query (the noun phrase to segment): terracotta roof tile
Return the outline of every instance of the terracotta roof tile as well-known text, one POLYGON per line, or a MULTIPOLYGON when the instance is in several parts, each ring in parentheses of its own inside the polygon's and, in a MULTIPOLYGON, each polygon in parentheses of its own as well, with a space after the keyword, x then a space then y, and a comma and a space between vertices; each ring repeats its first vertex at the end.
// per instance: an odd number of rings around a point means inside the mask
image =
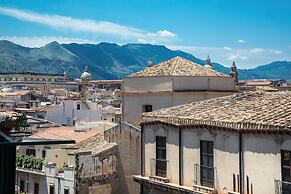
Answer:
POLYGON ((30 138, 52 139, 55 140, 74 140, 77 142, 79 142, 89 138, 99 133, 101 133, 96 130, 87 130, 84 132, 79 132, 81 131, 76 132, 74 127, 52 127, 48 128, 44 128, 40 129, 38 133, 35 134, 30 136, 30 138))
POLYGON ((208 67, 204 67, 200 65, 188 60, 178 56, 176 57, 158 64, 152 67, 148 67, 144 70, 138 72, 128 76, 129 77, 142 77, 161 76, 212 76, 227 77, 227 75, 221 73, 216 71, 213 69, 208 67))
POLYGON ((112 148, 118 145, 115 143, 110 143, 104 140, 104 137, 102 133, 99 133, 89 138, 74 145, 68 146, 65 148, 70 149, 76 149, 72 152, 76 153, 89 152, 91 152, 91 154, 95 155, 104 151, 112 148))
POLYGON ((246 92, 229 96, 216 98, 208 100, 196 102, 159 110, 148 113, 144 113, 142 116, 142 124, 147 124, 153 122, 159 122, 171 124, 179 126, 190 126, 195 127, 200 126, 206 126, 218 128, 222 128, 239 131, 239 130, 257 132, 261 131, 270 132, 291 132, 291 92, 246 92))

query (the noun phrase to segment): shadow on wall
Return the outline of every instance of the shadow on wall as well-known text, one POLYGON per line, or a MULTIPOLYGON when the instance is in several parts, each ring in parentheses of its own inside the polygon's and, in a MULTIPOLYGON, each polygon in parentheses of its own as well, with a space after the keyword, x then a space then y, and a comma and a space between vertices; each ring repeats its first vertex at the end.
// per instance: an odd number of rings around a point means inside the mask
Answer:
MULTIPOLYGON (((193 149, 200 149, 200 141, 203 140, 215 141, 214 148, 222 152, 237 153, 238 155, 239 143, 239 134, 235 132, 231 132, 220 130, 201 128, 182 128, 182 144, 184 148, 193 149)), ((259 133, 253 134, 247 133, 249 134, 243 134, 243 143, 245 151, 263 154, 276 154, 280 153, 280 150, 291 146, 291 137, 284 135, 258 134, 259 133)), ((145 143, 154 144, 155 142, 155 136, 161 135, 167 137, 171 130, 179 131, 179 128, 174 126, 169 126, 161 124, 154 125, 148 125, 144 127, 144 130, 151 129, 155 134, 147 134, 150 136, 145 143)), ((178 146, 177 141, 172 139, 167 140, 167 144, 172 144, 178 146)), ((178 135, 176 138, 178 139, 178 135)))

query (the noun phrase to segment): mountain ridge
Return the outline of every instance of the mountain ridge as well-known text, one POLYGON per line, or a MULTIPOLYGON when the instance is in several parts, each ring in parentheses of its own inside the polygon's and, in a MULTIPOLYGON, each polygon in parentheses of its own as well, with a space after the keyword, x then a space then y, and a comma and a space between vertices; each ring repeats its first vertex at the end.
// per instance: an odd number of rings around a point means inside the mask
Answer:
MULTIPOLYGON (((49 43, 39 48, 31 48, 22 46, 6 40, 0 40, 0 72, 14 72, 12 71, 24 72, 31 71, 41 73, 62 73, 66 70, 68 74, 71 78, 79 78, 83 70, 85 65, 88 65, 89 70, 92 74, 94 79, 120 79, 130 74, 145 68, 149 58, 156 64, 174 57, 179 56, 185 58, 201 65, 204 65, 205 61, 196 57, 191 54, 178 50, 171 50, 163 45, 158 45, 131 43, 120 45, 113 43, 101 42, 98 44, 80 44, 76 43, 60 44, 55 41, 49 43)), ((284 79, 291 80, 291 61, 274 61, 274 62, 254 68, 246 70, 238 69, 240 79, 284 79)), ((229 74, 230 68, 217 63, 213 63, 213 67, 222 73, 229 74)))

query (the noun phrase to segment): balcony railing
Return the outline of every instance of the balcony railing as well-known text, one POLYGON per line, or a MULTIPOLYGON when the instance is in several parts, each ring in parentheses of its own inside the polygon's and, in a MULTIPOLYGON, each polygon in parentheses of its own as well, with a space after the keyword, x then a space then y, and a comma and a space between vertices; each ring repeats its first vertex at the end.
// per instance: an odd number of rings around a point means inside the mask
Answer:
POLYGON ((211 193, 217 186, 218 179, 217 178, 217 171, 215 167, 211 167, 205 166, 198 164, 194 164, 194 175, 193 186, 194 190, 197 190, 202 191, 206 193, 211 193))
POLYGON ((156 159, 152 158, 151 160, 150 158, 150 179, 157 181, 166 182, 170 182, 171 180, 171 166, 169 161, 168 160, 164 160, 156 159))
POLYGON ((275 193, 278 194, 290 194, 291 192, 291 183, 289 182, 282 181, 278 180, 275 180, 275 193))

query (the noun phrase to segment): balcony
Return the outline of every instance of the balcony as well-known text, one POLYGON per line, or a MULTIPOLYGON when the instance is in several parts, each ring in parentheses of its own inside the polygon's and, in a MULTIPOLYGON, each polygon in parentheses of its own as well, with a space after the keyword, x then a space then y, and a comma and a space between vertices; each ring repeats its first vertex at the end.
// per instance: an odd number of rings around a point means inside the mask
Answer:
POLYGON ((278 180, 275 180, 275 194, 290 194, 291 192, 291 183, 289 182, 282 181, 278 180))
POLYGON ((156 159, 152 158, 151 160, 150 158, 150 174, 149 179, 153 181, 156 181, 165 183, 169 183, 171 180, 171 166, 169 161, 168 160, 156 159))
POLYGON ((218 184, 217 183, 217 171, 215 167, 211 167, 205 166, 198 164, 194 164, 194 173, 193 188, 194 190, 199 191, 206 193, 211 193, 214 191, 218 184))

